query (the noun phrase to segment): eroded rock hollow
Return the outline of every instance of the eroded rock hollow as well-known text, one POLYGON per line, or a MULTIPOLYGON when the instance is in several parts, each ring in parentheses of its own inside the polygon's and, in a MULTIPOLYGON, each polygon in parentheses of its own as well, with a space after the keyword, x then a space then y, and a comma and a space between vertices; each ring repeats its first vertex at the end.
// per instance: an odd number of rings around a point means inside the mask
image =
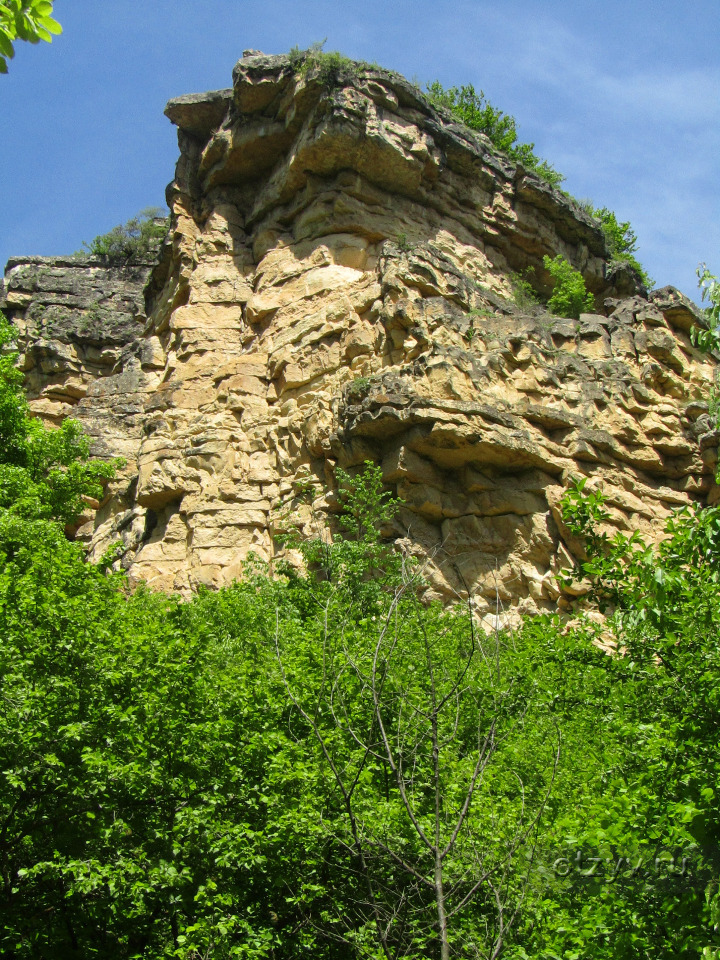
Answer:
POLYGON ((6 273, 3 307, 17 327, 32 408, 51 420, 71 413, 90 431, 96 455, 125 457, 123 475, 77 532, 95 556, 122 539, 124 568, 158 589, 187 591, 200 584, 221 585, 240 575, 248 552, 270 560, 282 549, 274 538, 287 513, 303 523, 332 512, 335 471, 371 460, 382 465, 385 480, 404 501, 393 534, 405 550, 426 559, 433 592, 446 599, 471 596, 488 620, 501 604, 529 613, 565 602, 555 576, 577 550, 562 522, 558 502, 573 477, 589 476, 604 487, 615 526, 656 536, 671 508, 713 495, 717 439, 706 411, 715 363, 692 348, 688 330, 699 320, 692 304, 672 288, 646 292, 632 271, 613 263, 598 225, 565 196, 493 149, 489 142, 432 108, 416 88, 395 74, 362 67, 331 77, 297 73, 290 58, 248 55, 235 66, 232 89, 171 100, 165 112, 179 130, 180 157, 169 193, 171 235, 154 261, 123 268, 80 258, 12 260, 6 273), (550 293, 551 279, 542 265, 545 256, 561 254, 582 272, 599 310, 576 321, 554 318, 542 306, 517 307, 512 275, 530 276, 537 293, 550 293))

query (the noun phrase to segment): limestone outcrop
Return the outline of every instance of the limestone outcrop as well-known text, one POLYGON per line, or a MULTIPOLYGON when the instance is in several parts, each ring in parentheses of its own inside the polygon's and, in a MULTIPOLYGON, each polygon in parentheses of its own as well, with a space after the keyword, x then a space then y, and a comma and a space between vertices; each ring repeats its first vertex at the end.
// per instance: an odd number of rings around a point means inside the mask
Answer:
POLYGON ((70 411, 86 425, 100 455, 123 455, 128 465, 98 510, 79 531, 95 556, 120 538, 129 574, 161 589, 186 591, 200 584, 219 585, 237 577, 249 552, 270 560, 281 550, 275 536, 288 516, 311 525, 334 510, 335 471, 374 460, 404 502, 394 532, 403 549, 427 560, 432 591, 444 598, 470 595, 489 619, 502 604, 526 613, 566 604, 555 576, 579 548, 563 525, 558 502, 573 477, 588 476, 604 487, 616 528, 656 536, 671 508, 713 496, 717 440, 706 407, 715 362, 693 349, 688 331, 699 319, 692 304, 670 287, 648 293, 630 268, 612 263, 602 231, 573 201, 494 150, 490 143, 432 108, 416 88, 396 75, 374 68, 299 71, 293 59, 252 54, 235 65, 232 89, 177 98, 165 110, 179 130, 180 158, 168 195, 172 231, 156 263, 124 269, 74 261, 10 261, 3 307, 18 326, 30 397, 37 414, 55 418, 70 411), (552 290, 542 257, 561 254, 582 272, 598 310, 575 321, 552 317, 540 304, 518 307, 515 275, 529 276, 539 297, 552 290), (76 312, 48 331, 47 314, 55 305, 76 312))

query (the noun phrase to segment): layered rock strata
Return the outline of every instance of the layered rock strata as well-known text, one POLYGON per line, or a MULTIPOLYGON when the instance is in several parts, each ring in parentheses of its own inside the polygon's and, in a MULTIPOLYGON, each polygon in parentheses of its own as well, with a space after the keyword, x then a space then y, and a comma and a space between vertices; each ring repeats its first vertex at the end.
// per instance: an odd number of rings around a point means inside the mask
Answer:
POLYGON ((146 320, 143 291, 158 257, 121 265, 104 263, 99 257, 15 257, 8 262, 0 292, 0 306, 15 328, 31 411, 53 424, 68 416, 79 418, 92 439, 95 455, 104 457, 123 456, 133 463, 142 431, 144 396, 160 383, 151 340, 144 336, 146 320))
MULTIPOLYGON (((270 561, 278 552, 276 533, 290 517, 311 527, 332 512, 336 469, 380 462, 386 482, 405 500, 392 536, 426 563, 433 592, 446 599, 471 595, 489 623, 502 604, 527 613, 564 604, 555 575, 579 549, 563 526, 558 501, 573 477, 588 476, 604 487, 615 527, 655 536, 672 508, 713 495, 717 439, 706 411, 715 362, 694 350, 688 332, 698 318, 692 304, 670 287, 648 294, 629 268, 611 264, 603 233, 573 202, 429 105, 417 89, 396 75, 364 67, 329 75, 300 69, 289 58, 252 55, 235 65, 232 89, 171 100, 165 112, 179 128, 180 160, 167 196, 173 222, 170 242, 145 287, 147 310, 134 307, 86 349, 78 332, 56 342, 74 344, 62 370, 52 366, 46 334, 32 334, 31 315, 50 303, 21 279, 47 262, 11 262, 6 307, 20 327, 34 408, 54 418, 71 407, 97 440, 97 453, 125 455, 127 470, 82 532, 95 556, 120 537, 129 574, 168 591, 225 583, 239 575, 250 551, 270 561), (539 296, 552 289, 542 258, 562 254, 582 272, 599 310, 576 321, 554 318, 540 306, 517 307, 516 273, 530 278, 539 296)), ((108 273, 106 292, 120 303, 124 293, 108 273)))

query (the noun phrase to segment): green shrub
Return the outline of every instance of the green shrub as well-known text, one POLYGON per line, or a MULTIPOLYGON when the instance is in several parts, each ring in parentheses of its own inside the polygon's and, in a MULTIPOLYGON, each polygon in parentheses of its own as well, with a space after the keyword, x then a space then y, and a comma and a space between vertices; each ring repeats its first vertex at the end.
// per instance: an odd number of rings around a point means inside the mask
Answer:
POLYGON ((616 214, 605 207, 595 208, 590 205, 589 212, 595 219, 599 220, 609 248, 612 260, 628 262, 638 273, 646 287, 650 288, 654 285, 654 281, 645 270, 634 255, 637 248, 637 237, 629 222, 618 221, 616 214))
POLYGON ((371 380, 367 377, 359 376, 349 383, 346 389, 346 393, 349 400, 356 402, 360 400, 367 392, 371 384, 371 380))
POLYGON ((31 417, 28 403, 22 390, 23 375, 16 367, 17 355, 9 350, 14 336, 12 329, 0 314, 0 517, 11 523, 21 520, 42 521, 53 520, 62 525, 71 523, 82 511, 85 497, 101 498, 105 481, 112 478, 120 461, 110 463, 93 460, 89 458, 89 443, 75 420, 67 419, 56 429, 46 427, 39 419, 31 417))
POLYGON ((168 223, 160 208, 151 207, 146 209, 122 225, 117 226, 107 233, 97 236, 89 244, 83 243, 90 255, 100 257, 112 263, 123 263, 146 258, 150 253, 156 243, 166 235, 168 223))
POLYGON ((533 273, 533 268, 529 268, 525 271, 525 275, 515 272, 510 274, 510 281, 513 300, 517 307, 523 310, 528 310, 533 307, 538 306, 540 302, 534 289, 528 278, 528 274, 533 273))
MULTIPOLYGON (((560 680, 555 715, 565 731, 566 760, 578 747, 595 767, 593 787, 576 793, 577 809, 566 808, 549 830, 558 840, 553 854, 566 868, 546 871, 525 903, 526 928, 521 933, 522 950, 510 956, 631 960, 645 956, 664 960, 714 960, 720 947, 718 875, 718 779, 720 768, 717 733, 720 660, 717 639, 720 616, 720 515, 717 508, 684 507, 667 520, 664 539, 654 546, 619 532, 612 537, 601 530, 609 520, 602 493, 587 494, 582 480, 562 500, 563 517, 574 535, 584 538, 587 556, 575 574, 592 582, 593 596, 609 614, 597 636, 616 641, 619 652, 579 668, 574 682, 576 695, 563 699, 574 688, 560 680), (569 709, 590 718, 593 700, 597 715, 575 743, 563 712, 569 709)), ((554 627, 541 618, 524 628, 536 633, 542 651, 554 627)), ((566 664, 577 669, 579 648, 567 650, 566 664)))
POLYGON ((617 258, 631 255, 637 248, 637 237, 629 222, 622 222, 618 221, 616 214, 605 207, 599 208, 591 208, 589 212, 600 221, 612 255, 617 258))
POLYGON ((567 318, 578 319, 582 312, 592 312, 595 308, 594 296, 586 290, 585 282, 580 272, 574 269, 564 257, 559 255, 552 259, 548 256, 543 257, 544 267, 549 271, 555 282, 553 292, 548 302, 547 306, 555 315, 567 318))
POLYGON ((708 325, 706 329, 696 326, 691 331, 692 342, 700 349, 705 352, 713 349, 717 350, 720 346, 720 282, 716 275, 712 275, 704 262, 697 269, 698 282, 701 292, 701 298, 703 302, 707 301, 708 305, 705 309, 705 314, 708 325))
POLYGON ((515 118, 494 107, 485 97, 483 91, 476 93, 474 86, 470 85, 445 89, 437 80, 427 86, 427 95, 432 104, 448 110, 461 122, 473 130, 482 133, 490 139, 493 145, 516 161, 531 169, 552 186, 557 187, 565 178, 549 164, 534 153, 534 144, 519 143, 515 118))
POLYGON ((289 54, 292 67, 300 76, 306 77, 311 74, 315 75, 325 86, 332 87, 338 85, 344 77, 355 77, 361 68, 365 66, 364 62, 354 61, 337 51, 323 51, 325 41, 313 43, 309 48, 302 50, 296 46, 292 48, 289 54))

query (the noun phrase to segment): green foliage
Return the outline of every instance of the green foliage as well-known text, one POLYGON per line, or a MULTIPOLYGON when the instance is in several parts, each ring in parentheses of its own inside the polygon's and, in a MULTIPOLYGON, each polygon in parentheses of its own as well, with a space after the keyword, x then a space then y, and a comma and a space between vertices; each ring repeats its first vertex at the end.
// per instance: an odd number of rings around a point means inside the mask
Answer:
POLYGON ((564 257, 559 255, 552 259, 547 255, 543 259, 544 265, 554 279, 554 289, 547 306, 554 314, 561 317, 578 319, 582 312, 592 312, 595 308, 594 296, 586 290, 585 282, 580 272, 574 269, 564 257))
POLYGON ((693 343, 705 352, 720 349, 720 282, 717 277, 711 273, 706 264, 702 263, 697 269, 698 283, 700 288, 702 301, 708 303, 705 312, 707 323, 707 328, 693 327, 691 337, 693 343))
POLYGON ((494 107, 485 97, 483 90, 477 94, 473 85, 444 89, 437 80, 427 86, 427 97, 433 105, 446 109, 469 128, 487 136, 495 147, 526 167, 532 170, 553 187, 557 187, 565 178, 534 153, 534 144, 519 143, 515 118, 494 107))
POLYGON ((720 390, 716 384, 712 384, 710 388, 708 398, 708 413, 715 429, 720 429, 720 390))
POLYGON ((295 748, 282 733, 282 698, 256 650, 263 634, 252 595, 200 599, 188 609, 142 592, 126 599, 118 582, 84 562, 72 545, 57 543, 50 553, 40 541, 28 545, 25 563, 4 569, 0 582, 0 628, 4 639, 0 669, 7 708, 0 718, 0 802, 4 826, 0 847, 5 893, 0 952, 19 958, 43 956, 185 957, 212 956, 266 957, 279 938, 275 923, 290 925, 283 938, 292 953, 299 916, 288 902, 303 884, 299 866, 312 876, 313 865, 302 851, 316 829, 294 802, 303 765, 294 766, 295 748), (237 617, 241 635, 231 629, 237 617))
POLYGON ((89 445, 76 422, 67 419, 58 429, 49 429, 38 420, 30 417, 28 405, 22 390, 22 375, 16 366, 16 355, 7 350, 13 336, 11 329, 4 320, 0 322, 0 402, 0 510, 3 514, 31 520, 54 520, 67 525, 82 511, 84 497, 102 497, 103 483, 113 476, 116 464, 89 460, 89 445))
MULTIPOLYGON (((493 106, 485 97, 483 91, 476 93, 474 86, 470 85, 446 89, 436 80, 427 87, 427 96, 435 106, 446 109, 468 127, 486 135, 497 148, 536 173, 551 186, 558 188, 565 178, 548 163, 534 154, 534 144, 519 143, 516 119, 493 106)), ((626 261, 639 273, 645 286, 651 287, 654 283, 634 255, 637 248, 637 237, 629 222, 620 222, 614 213, 605 207, 595 208, 591 201, 579 201, 574 201, 599 222, 607 241, 612 259, 626 261)))
POLYGON ((6 74, 8 70, 7 60, 14 58, 14 42, 18 39, 35 44, 41 41, 52 42, 52 36, 60 34, 63 28, 52 18, 53 3, 48 0, 0 0, 0 74, 6 74))
POLYGON ((488 308, 474 308, 467 312, 468 321, 468 325, 463 333, 463 337, 470 346, 478 335, 479 332, 475 325, 475 321, 480 321, 494 317, 494 311, 488 308))
POLYGON ((144 210, 137 216, 130 219, 126 224, 117 226, 107 233, 98 236, 89 243, 84 245, 90 255, 100 257, 113 264, 122 264, 146 258, 154 248, 158 241, 165 237, 167 230, 167 220, 163 217, 161 208, 150 207, 144 210))
POLYGON ((509 277, 513 300, 516 306, 522 310, 529 310, 539 305, 540 301, 528 277, 535 271, 531 266, 525 271, 524 275, 516 272, 511 273, 509 277))
POLYGON ((621 222, 617 220, 616 214, 605 207, 599 208, 593 208, 591 204, 589 211, 592 216, 599 221, 604 234, 613 260, 619 260, 627 262, 637 271, 646 287, 651 288, 655 283, 641 265, 634 255, 637 248, 637 237, 629 222, 621 222))
POLYGON ((715 329, 720 326, 720 282, 717 277, 710 272, 706 264, 702 264, 697 268, 698 284, 701 290, 701 297, 703 302, 707 301, 706 315, 709 327, 715 329))
POLYGON ((367 377, 356 377, 350 384, 348 388, 349 392, 356 393, 364 393, 369 387, 372 381, 367 377))
MULTIPOLYGON (((299 550, 306 566, 319 580, 314 587, 318 603, 323 603, 331 596, 340 598, 341 602, 355 607, 358 613, 368 617, 376 612, 382 598, 397 580, 402 560, 383 536, 400 503, 383 488, 381 468, 367 461, 358 477, 352 477, 340 468, 337 472, 338 481, 339 531, 329 538, 325 534, 307 539, 290 523, 282 538, 284 543, 299 550)), ((295 586, 300 582, 296 571, 286 566, 283 571, 295 586)), ((312 501, 313 493, 308 491, 308 499, 312 501)))
POLYGON ((445 956, 443 946, 457 955, 489 956, 506 942, 526 886, 522 867, 532 863, 532 841, 551 789, 556 763, 556 729, 543 697, 537 696, 528 661, 520 660, 508 638, 499 636, 485 644, 477 641, 467 612, 450 613, 419 603, 411 576, 366 620, 348 617, 348 607, 333 605, 323 612, 322 645, 310 645, 282 621, 279 626, 278 656, 291 698, 328 766, 327 792, 336 797, 329 833, 338 850, 353 855, 355 879, 348 900, 337 896, 329 911, 336 933, 344 938, 353 956, 371 955, 406 956, 414 949, 419 956, 445 956), (441 911, 448 926, 445 934, 438 918, 441 911))
MULTIPOLYGON (((720 784, 720 508, 686 509, 674 513, 658 546, 608 531, 605 498, 578 482, 563 500, 563 521, 585 542, 586 558, 573 575, 588 578, 609 616, 601 626, 580 620, 575 627, 549 616, 530 619, 516 632, 482 633, 470 609, 447 610, 422 602, 422 572, 393 548, 390 537, 400 503, 383 485, 381 468, 369 463, 354 476, 339 471, 335 535, 287 536, 304 558, 303 569, 249 563, 242 581, 217 592, 203 591, 188 601, 129 590, 123 577, 91 563, 62 535, 73 497, 53 494, 54 473, 89 466, 81 440, 32 426, 11 355, 0 357, 0 467, 25 471, 23 483, 0 477, 0 878, 2 897, 0 954, 23 960, 50 957, 196 960, 200 957, 340 960, 461 957, 555 960, 710 960, 719 954, 720 784), (610 657, 592 643, 614 636, 619 653, 610 657)), ((75 499, 94 477, 75 477, 75 499)))
POLYGON ((617 638, 622 654, 611 658, 616 679, 602 707, 604 737, 612 730, 623 749, 605 775, 602 793, 590 791, 576 817, 559 824, 575 842, 605 859, 618 882, 586 882, 576 874, 540 905, 534 955, 563 956, 689 958, 712 956, 720 946, 717 924, 720 824, 717 786, 720 776, 720 753, 718 746, 720 656, 716 639, 720 622, 720 509, 684 508, 675 512, 666 525, 664 541, 652 548, 636 536, 598 532, 597 526, 608 521, 601 493, 586 496, 580 483, 566 496, 562 512, 574 535, 585 537, 587 555, 578 572, 591 580, 597 598, 614 609, 604 630, 617 638), (627 851, 618 873, 617 860, 623 850, 627 851))
MULTIPOLYGON (((691 341, 703 352, 720 351, 720 282, 717 277, 711 273, 706 264, 702 263, 697 270, 698 282, 701 292, 702 301, 709 303, 705 309, 706 327, 695 325, 690 332, 691 341)), ((717 382, 710 387, 708 399, 708 411, 716 430, 720 423, 720 397, 717 382)), ((716 483, 720 483, 720 455, 715 476, 716 483)))
POLYGON ((591 208, 591 214, 600 221, 613 257, 617 258, 630 255, 637 249, 637 237, 629 222, 618 222, 616 214, 605 207, 600 208, 591 208))
POLYGON ((371 384, 371 378, 360 376, 352 380, 348 385, 346 389, 348 399, 357 403, 366 394, 371 384))
POLYGON ((388 759, 374 756, 378 733, 368 701, 367 671, 375 669, 375 687, 388 728, 401 722, 411 778, 401 783, 425 836, 438 823, 448 884, 449 940, 459 949, 496 942, 500 931, 493 889, 515 906, 524 884, 512 875, 512 852, 523 850, 546 795, 553 764, 547 717, 526 722, 529 678, 517 681, 508 645, 477 648, 468 618, 422 605, 381 534, 397 505, 383 489, 378 468, 369 467, 356 478, 340 475, 343 538, 304 548, 310 570, 273 580, 260 565, 241 583, 183 604, 142 591, 127 596, 121 578, 84 562, 80 552, 47 523, 26 522, 22 552, 6 550, 8 527, 0 523, 0 686, 5 707, 0 715, 0 864, 4 893, 0 951, 23 960, 40 956, 183 957, 293 958, 308 953, 326 960, 379 955, 378 919, 389 924, 389 955, 437 955, 439 937, 432 894, 434 858, 412 826, 388 759), (520 763, 523 742, 535 751, 523 797, 504 763, 520 763), (421 711, 430 708, 442 738, 436 777, 433 743, 421 711), (477 806, 462 804, 479 758, 477 806), (453 841, 445 819, 463 812, 465 827, 453 841), (332 768, 354 795, 349 809, 332 768), (497 871, 477 886, 477 871, 497 871), (438 821, 432 796, 440 797, 442 817, 438 821), (478 754, 478 734, 487 746, 478 754))
POLYGON ((354 61, 337 51, 323 51, 326 40, 315 43, 305 50, 301 50, 297 46, 292 48, 289 54, 291 65, 298 74, 305 77, 316 77, 320 82, 329 87, 333 87, 339 84, 344 78, 357 76, 359 71, 366 64, 354 61))

